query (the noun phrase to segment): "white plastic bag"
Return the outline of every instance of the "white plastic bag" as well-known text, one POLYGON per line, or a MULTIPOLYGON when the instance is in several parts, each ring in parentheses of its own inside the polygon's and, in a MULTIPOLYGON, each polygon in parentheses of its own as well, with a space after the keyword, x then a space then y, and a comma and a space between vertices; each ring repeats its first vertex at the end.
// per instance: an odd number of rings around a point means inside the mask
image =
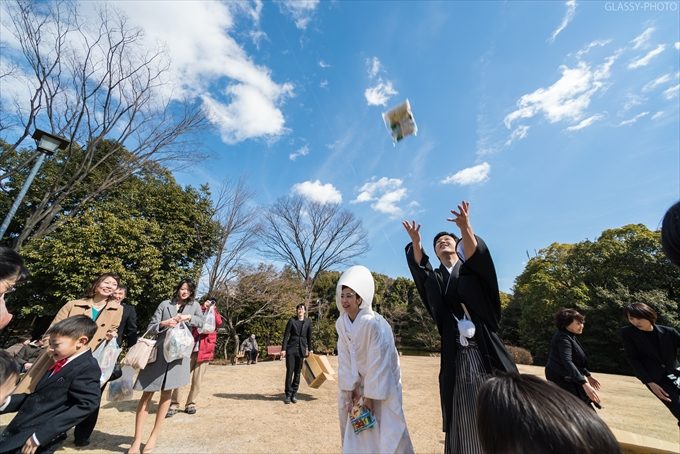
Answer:
POLYGON ((190 357, 195 343, 193 336, 190 330, 184 322, 182 322, 173 327, 168 330, 165 336, 163 348, 164 356, 167 362, 190 357))
POLYGON ((201 334, 208 334, 214 332, 216 329, 215 306, 211 306, 208 310, 202 327, 197 330, 201 334))
POLYGON ((111 375, 117 362, 118 357, 122 350, 119 346, 115 338, 110 341, 104 341, 98 346, 92 354, 97 361, 101 369, 100 386, 102 386, 107 382, 111 375))
POLYGON ((108 395, 107 397, 110 402, 115 402, 133 399, 133 388, 136 369, 130 366, 122 366, 122 376, 116 380, 112 381, 108 384, 108 395))

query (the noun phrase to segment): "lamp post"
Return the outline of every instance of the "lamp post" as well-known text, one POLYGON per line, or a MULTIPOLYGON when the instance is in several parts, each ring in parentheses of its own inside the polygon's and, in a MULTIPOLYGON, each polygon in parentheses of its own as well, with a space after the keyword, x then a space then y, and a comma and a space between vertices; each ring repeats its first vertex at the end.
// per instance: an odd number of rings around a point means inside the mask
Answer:
POLYGON ((26 194, 36 175, 47 156, 50 156, 58 150, 64 150, 71 142, 58 136, 36 129, 32 136, 37 142, 37 149, 40 154, 23 185, 12 206, 8 212, 0 228, 0 239, 3 237, 13 217, 26 194))

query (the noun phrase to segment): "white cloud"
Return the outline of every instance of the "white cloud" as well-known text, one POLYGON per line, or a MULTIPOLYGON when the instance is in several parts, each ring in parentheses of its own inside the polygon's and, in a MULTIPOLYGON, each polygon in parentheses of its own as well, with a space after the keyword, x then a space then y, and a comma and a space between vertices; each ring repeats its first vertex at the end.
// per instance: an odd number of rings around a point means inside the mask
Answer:
POLYGON ((663 75, 652 81, 651 81, 643 86, 642 90, 643 92, 647 92, 652 90, 658 86, 665 83, 670 81, 671 79, 671 74, 669 73, 663 75))
MULTIPOLYGON (((207 116, 218 129, 224 142, 232 143, 255 138, 274 139, 287 132, 281 106, 285 99, 293 94, 293 86, 289 83, 277 83, 272 78, 270 69, 257 63, 232 36, 235 31, 235 16, 240 13, 251 19, 257 29, 262 8, 262 1, 251 2, 166 2, 161 9, 156 2, 116 2, 114 6, 127 15, 129 23, 142 28, 148 48, 153 49, 159 42, 163 45, 171 61, 169 72, 171 83, 165 87, 165 95, 178 99, 201 99, 207 116)), ((88 18, 96 14, 94 2, 80 2, 81 12, 88 18)))
POLYGON ((292 17, 297 28, 304 31, 313 17, 313 14, 319 4, 319 0, 282 0, 278 2, 281 10, 292 17))
POLYGON ((369 79, 375 83, 364 91, 364 96, 369 106, 373 106, 380 105, 385 106, 391 97, 399 93, 394 89, 392 81, 383 79, 381 75, 384 71, 380 61, 377 57, 373 57, 366 60, 368 75, 369 79))
POLYGON ((596 114, 580 121, 578 124, 570 126, 566 128, 569 131, 575 131, 583 129, 604 118, 604 115, 596 114))
POLYGON ((505 144, 507 146, 511 145, 514 141, 523 139, 528 135, 529 126, 523 125, 519 125, 511 134, 505 144))
POLYGON ((377 77, 381 69, 381 64, 380 60, 376 57, 372 57, 366 61, 368 68, 368 72, 369 78, 373 79, 373 78, 377 77))
POLYGON ((330 203, 337 204, 342 201, 342 195, 331 183, 323 184, 318 180, 313 181, 307 181, 293 185, 292 190, 295 193, 313 202, 324 204, 330 203))
POLYGON ((458 171, 442 180, 441 183, 446 184, 455 184, 463 186, 483 183, 489 179, 490 166, 486 161, 484 163, 458 171))
POLYGON ((380 81, 376 86, 367 88, 364 93, 365 98, 369 106, 370 105, 386 105, 389 100, 394 95, 399 93, 394 89, 391 81, 384 82, 380 81))
POLYGON ((352 203, 373 202, 370 207, 378 212, 388 214, 395 217, 401 215, 403 211, 397 204, 407 196, 407 189, 402 187, 403 181, 399 179, 383 177, 377 180, 374 179, 366 183, 359 189, 360 193, 352 203))
POLYGON ((633 45, 632 49, 637 49, 641 48, 646 45, 654 30, 654 27, 649 27, 643 32, 631 41, 633 45))
POLYGON ((664 111, 659 111, 655 113, 651 118, 652 121, 656 120, 664 115, 664 111))
POLYGON ((328 80, 322 80, 321 82, 320 80, 319 87, 321 88, 325 88, 327 87, 329 83, 328 80))
POLYGON ((628 66, 629 69, 635 69, 644 66, 648 65, 651 60, 658 55, 663 52, 665 48, 665 44, 659 44, 656 48, 650 51, 644 56, 638 59, 631 61, 628 66))
POLYGON ((228 105, 220 102, 207 93, 202 96, 204 110, 209 120, 219 129, 222 140, 226 143, 231 144, 258 137, 273 137, 278 136, 286 132, 283 114, 271 101, 265 94, 252 85, 244 84, 228 86, 226 91, 231 97, 231 101, 228 105))
POLYGON ((318 64, 321 68, 326 69, 331 67, 331 65, 327 63, 322 60, 319 60, 318 64))
POLYGON ((554 30, 549 39, 550 42, 554 42, 554 41, 558 34, 562 32, 572 20, 575 14, 576 4, 576 0, 569 0, 565 3, 567 10, 559 26, 554 30))
POLYGON ((677 84, 667 89, 663 92, 663 96, 668 100, 672 99, 676 97, 677 97, 680 92, 680 84, 677 84))
POLYGON ((506 116, 504 120, 505 125, 509 130, 515 120, 530 118, 542 113, 552 124, 562 120, 576 121, 582 118, 594 94, 605 87, 605 81, 610 78, 611 67, 620 54, 620 50, 616 53, 606 58, 604 63, 592 70, 585 62, 579 62, 575 68, 561 67, 562 75, 560 79, 547 88, 540 88, 531 93, 521 96, 517 103, 517 109, 506 116))
POLYGON ((676 42, 675 41, 674 46, 676 50, 680 50, 680 42, 676 42))
POLYGON ((626 112, 634 107, 642 104, 646 101, 645 97, 636 94, 626 93, 626 100, 623 106, 623 111, 626 112))
POLYGON ((300 148, 289 155, 289 159, 293 161, 294 161, 299 157, 307 156, 310 151, 309 146, 305 145, 300 148))
POLYGON ((607 40, 596 40, 590 43, 586 46, 580 50, 576 52, 575 57, 580 60, 580 59, 588 53, 595 47, 600 47, 605 46, 611 42, 611 39, 607 40))
POLYGON ((627 120, 622 121, 618 126, 623 126, 630 125, 635 123, 640 119, 648 115, 650 113, 646 111, 639 114, 627 120))

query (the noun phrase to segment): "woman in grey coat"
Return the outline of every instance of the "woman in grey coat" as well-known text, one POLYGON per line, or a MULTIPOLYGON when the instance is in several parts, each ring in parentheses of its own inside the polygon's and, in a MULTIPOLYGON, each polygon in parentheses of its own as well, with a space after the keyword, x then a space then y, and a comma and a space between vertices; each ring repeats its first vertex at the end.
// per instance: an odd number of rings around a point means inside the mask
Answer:
POLYGON ((147 454, 151 453, 157 441, 159 433, 171 403, 171 396, 172 390, 187 385, 190 378, 190 357, 183 358, 168 362, 164 357, 163 346, 167 330, 183 322, 190 327, 202 327, 204 317, 199 303, 194 300, 195 290, 195 283, 190 279, 183 279, 176 288, 172 299, 161 302, 157 308, 149 324, 148 329, 151 333, 157 334, 156 353, 156 359, 141 370, 135 384, 135 389, 144 391, 138 404, 136 412, 134 440, 127 454, 136 454, 140 452, 141 440, 151 398, 156 391, 161 392, 159 405, 153 428, 143 452, 147 454))

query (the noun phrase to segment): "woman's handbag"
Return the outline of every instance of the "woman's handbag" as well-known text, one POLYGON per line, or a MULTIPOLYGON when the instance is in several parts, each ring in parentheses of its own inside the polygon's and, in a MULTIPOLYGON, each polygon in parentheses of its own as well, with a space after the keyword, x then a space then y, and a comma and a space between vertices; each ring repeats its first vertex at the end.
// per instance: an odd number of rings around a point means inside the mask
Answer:
POLYGON ((151 327, 142 337, 138 338, 137 343, 130 348, 121 362, 123 366, 127 365, 137 369, 144 369, 146 365, 156 360, 154 354, 152 359, 151 357, 156 348, 156 340, 144 337, 151 331, 151 327))
POLYGON ((190 357, 194 347, 195 341, 191 332, 184 322, 182 322, 167 330, 163 345, 163 351, 165 359, 168 362, 190 357))

